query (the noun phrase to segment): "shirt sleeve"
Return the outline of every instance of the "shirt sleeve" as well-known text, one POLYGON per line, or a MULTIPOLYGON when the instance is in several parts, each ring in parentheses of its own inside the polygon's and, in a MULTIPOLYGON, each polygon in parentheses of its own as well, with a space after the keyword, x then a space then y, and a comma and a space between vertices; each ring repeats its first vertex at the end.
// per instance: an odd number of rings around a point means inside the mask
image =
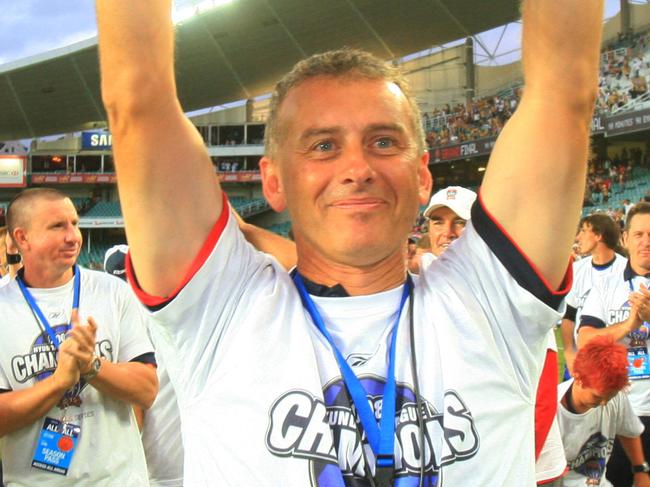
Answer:
MULTIPOLYGON (((479 338, 482 346, 490 350, 488 355, 495 358, 492 366, 500 367, 500 373, 511 378, 513 383, 517 383, 523 396, 533 401, 544 359, 548 334, 564 313, 563 299, 571 284, 572 269, 567 260, 567 274, 559 290, 553 290, 533 264, 477 200, 472 209, 472 216, 463 233, 421 276, 422 283, 431 289, 432 308, 448 308, 456 335, 479 338)), ((432 313, 431 319, 436 319, 436 315, 432 313)))
POLYGON ((580 322, 579 327, 586 326, 597 328, 604 328, 606 325, 606 313, 604 307, 605 302, 603 284, 598 281, 592 288, 585 300, 581 313, 580 322))
POLYGON ((119 327, 120 325, 120 335, 119 348, 117 358, 117 362, 128 362, 135 358, 154 352, 154 348, 148 336, 146 323, 144 314, 141 312, 140 307, 133 294, 122 281, 116 281, 120 285, 117 290, 119 298, 120 308, 119 327))
POLYGON ((562 283, 558 289, 554 289, 540 272, 535 265, 494 217, 489 212, 483 203, 482 198, 479 197, 472 207, 472 223, 481 238, 520 287, 526 290, 548 306, 557 310, 563 307, 564 299, 572 285, 573 267, 567 261, 567 270, 562 283))
POLYGON ((176 357, 171 363, 176 364, 174 373, 175 387, 180 387, 184 397, 189 398, 199 395, 216 370, 215 366, 223 352, 222 343, 238 329, 236 325, 248 319, 248 313, 267 297, 274 295, 277 285, 277 274, 283 274, 289 282, 288 274, 271 256, 257 251, 244 238, 235 219, 231 217, 228 203, 224 201, 224 210, 180 286, 170 297, 164 299, 146 295, 139 287, 129 261, 127 261, 129 279, 139 298, 150 309, 152 324, 156 327, 157 339, 163 341, 166 350, 171 350, 176 357))
POLYGON ((617 396, 618 409, 617 420, 618 420, 616 433, 623 436, 630 437, 635 437, 640 435, 644 430, 643 424, 633 411, 628 397, 626 391, 620 391, 617 396))

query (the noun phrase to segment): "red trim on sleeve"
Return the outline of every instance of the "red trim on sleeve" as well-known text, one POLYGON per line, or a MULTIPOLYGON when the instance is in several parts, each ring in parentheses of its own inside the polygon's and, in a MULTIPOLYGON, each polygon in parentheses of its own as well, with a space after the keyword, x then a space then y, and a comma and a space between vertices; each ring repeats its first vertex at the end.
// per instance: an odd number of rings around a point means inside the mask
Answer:
POLYGON ((567 474, 569 470, 568 465, 561 474, 553 478, 547 479, 537 482, 537 485, 544 485, 549 484, 559 479, 567 474))
POLYGON ((535 408, 535 458, 538 459, 551 427, 557 411, 557 395, 558 375, 557 352, 547 348, 546 356, 542 372, 539 381, 537 390, 535 408))
POLYGON ((229 219, 230 213, 230 208, 226 194, 222 191, 223 199, 222 212, 206 239, 206 240, 180 283, 169 296, 165 297, 151 295, 145 292, 140 286, 135 275, 130 256, 130 249, 127 255, 125 264, 127 275, 127 279, 139 300, 146 306, 151 307, 155 307, 163 305, 172 300, 186 285, 190 281, 205 262, 218 242, 229 219))
POLYGON ((519 246, 495 217, 490 212, 487 208, 482 198, 482 195, 479 189, 478 198, 479 202, 483 210, 486 215, 519 253, 551 294, 559 296, 563 296, 567 294, 572 287, 573 273, 573 258, 571 257, 568 263, 568 267, 563 280, 560 285, 559 289, 555 290, 541 273, 536 266, 519 246))

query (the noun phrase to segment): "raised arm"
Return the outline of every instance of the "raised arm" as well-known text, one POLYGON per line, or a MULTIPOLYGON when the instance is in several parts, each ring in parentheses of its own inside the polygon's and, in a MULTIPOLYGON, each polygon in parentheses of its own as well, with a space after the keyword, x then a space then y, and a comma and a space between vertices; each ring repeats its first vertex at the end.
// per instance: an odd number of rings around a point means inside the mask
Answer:
POLYGON ((183 113, 177 98, 173 62, 174 41, 170 0, 97 0, 100 63, 102 79, 102 95, 113 137, 113 146, 121 201, 133 264, 141 288, 152 295, 167 296, 182 280, 220 213, 222 206, 221 192, 215 180, 212 165, 200 135, 183 113))
POLYGON ((557 288, 561 283, 568 261, 583 198, 588 153, 590 122, 597 90, 599 54, 603 15, 603 0, 526 0, 523 5, 523 58, 525 87, 521 102, 516 112, 504 128, 493 150, 481 191, 482 198, 488 210, 505 229, 534 264, 552 287, 557 288))

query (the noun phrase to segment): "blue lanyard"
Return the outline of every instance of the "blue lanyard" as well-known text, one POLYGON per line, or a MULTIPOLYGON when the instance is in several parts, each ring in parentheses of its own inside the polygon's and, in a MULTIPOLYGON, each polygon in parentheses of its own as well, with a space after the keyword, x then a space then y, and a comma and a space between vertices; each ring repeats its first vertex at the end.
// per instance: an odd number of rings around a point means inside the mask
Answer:
POLYGON ((412 283, 410 277, 406 279, 396 319, 391 336, 388 369, 382 404, 382 409, 380 425, 379 426, 369 405, 366 392, 353 371, 335 344, 315 304, 307 292, 302 278, 299 273, 295 271, 293 279, 301 298, 303 305, 310 315, 315 325, 329 343, 336 358, 345 384, 358 413, 363 428, 377 460, 377 468, 393 470, 395 465, 394 454, 396 399, 396 387, 395 370, 396 338, 401 314, 412 287, 412 283))
MULTIPOLYGON (((21 275, 19 275, 16 279, 24 298, 31 309, 36 315, 49 337, 51 343, 58 352, 59 344, 57 338, 47 319, 33 297, 26 285, 21 275)), ((80 296, 80 274, 77 264, 73 268, 74 277, 73 310, 78 309, 80 296)), ((71 323, 68 323, 67 329, 71 329, 71 323)))
MULTIPOLYGON (((635 292, 634 286, 633 284, 633 280, 635 276, 632 277, 632 278, 628 280, 629 287, 631 292, 635 292)), ((647 279, 646 282, 647 284, 647 279)))

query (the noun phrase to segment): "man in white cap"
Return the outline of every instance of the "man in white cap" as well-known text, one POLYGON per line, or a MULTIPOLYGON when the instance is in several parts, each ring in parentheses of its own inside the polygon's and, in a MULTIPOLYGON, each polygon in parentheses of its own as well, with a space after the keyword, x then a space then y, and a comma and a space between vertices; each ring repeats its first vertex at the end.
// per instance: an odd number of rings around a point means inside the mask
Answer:
POLYGON ((420 256, 423 265, 438 258, 448 247, 451 243, 461 235, 465 228, 466 223, 470 218, 471 207, 477 196, 475 192, 459 186, 450 186, 436 192, 431 198, 428 206, 424 213, 424 217, 428 219, 428 233, 430 241, 430 252, 426 252, 420 256))

